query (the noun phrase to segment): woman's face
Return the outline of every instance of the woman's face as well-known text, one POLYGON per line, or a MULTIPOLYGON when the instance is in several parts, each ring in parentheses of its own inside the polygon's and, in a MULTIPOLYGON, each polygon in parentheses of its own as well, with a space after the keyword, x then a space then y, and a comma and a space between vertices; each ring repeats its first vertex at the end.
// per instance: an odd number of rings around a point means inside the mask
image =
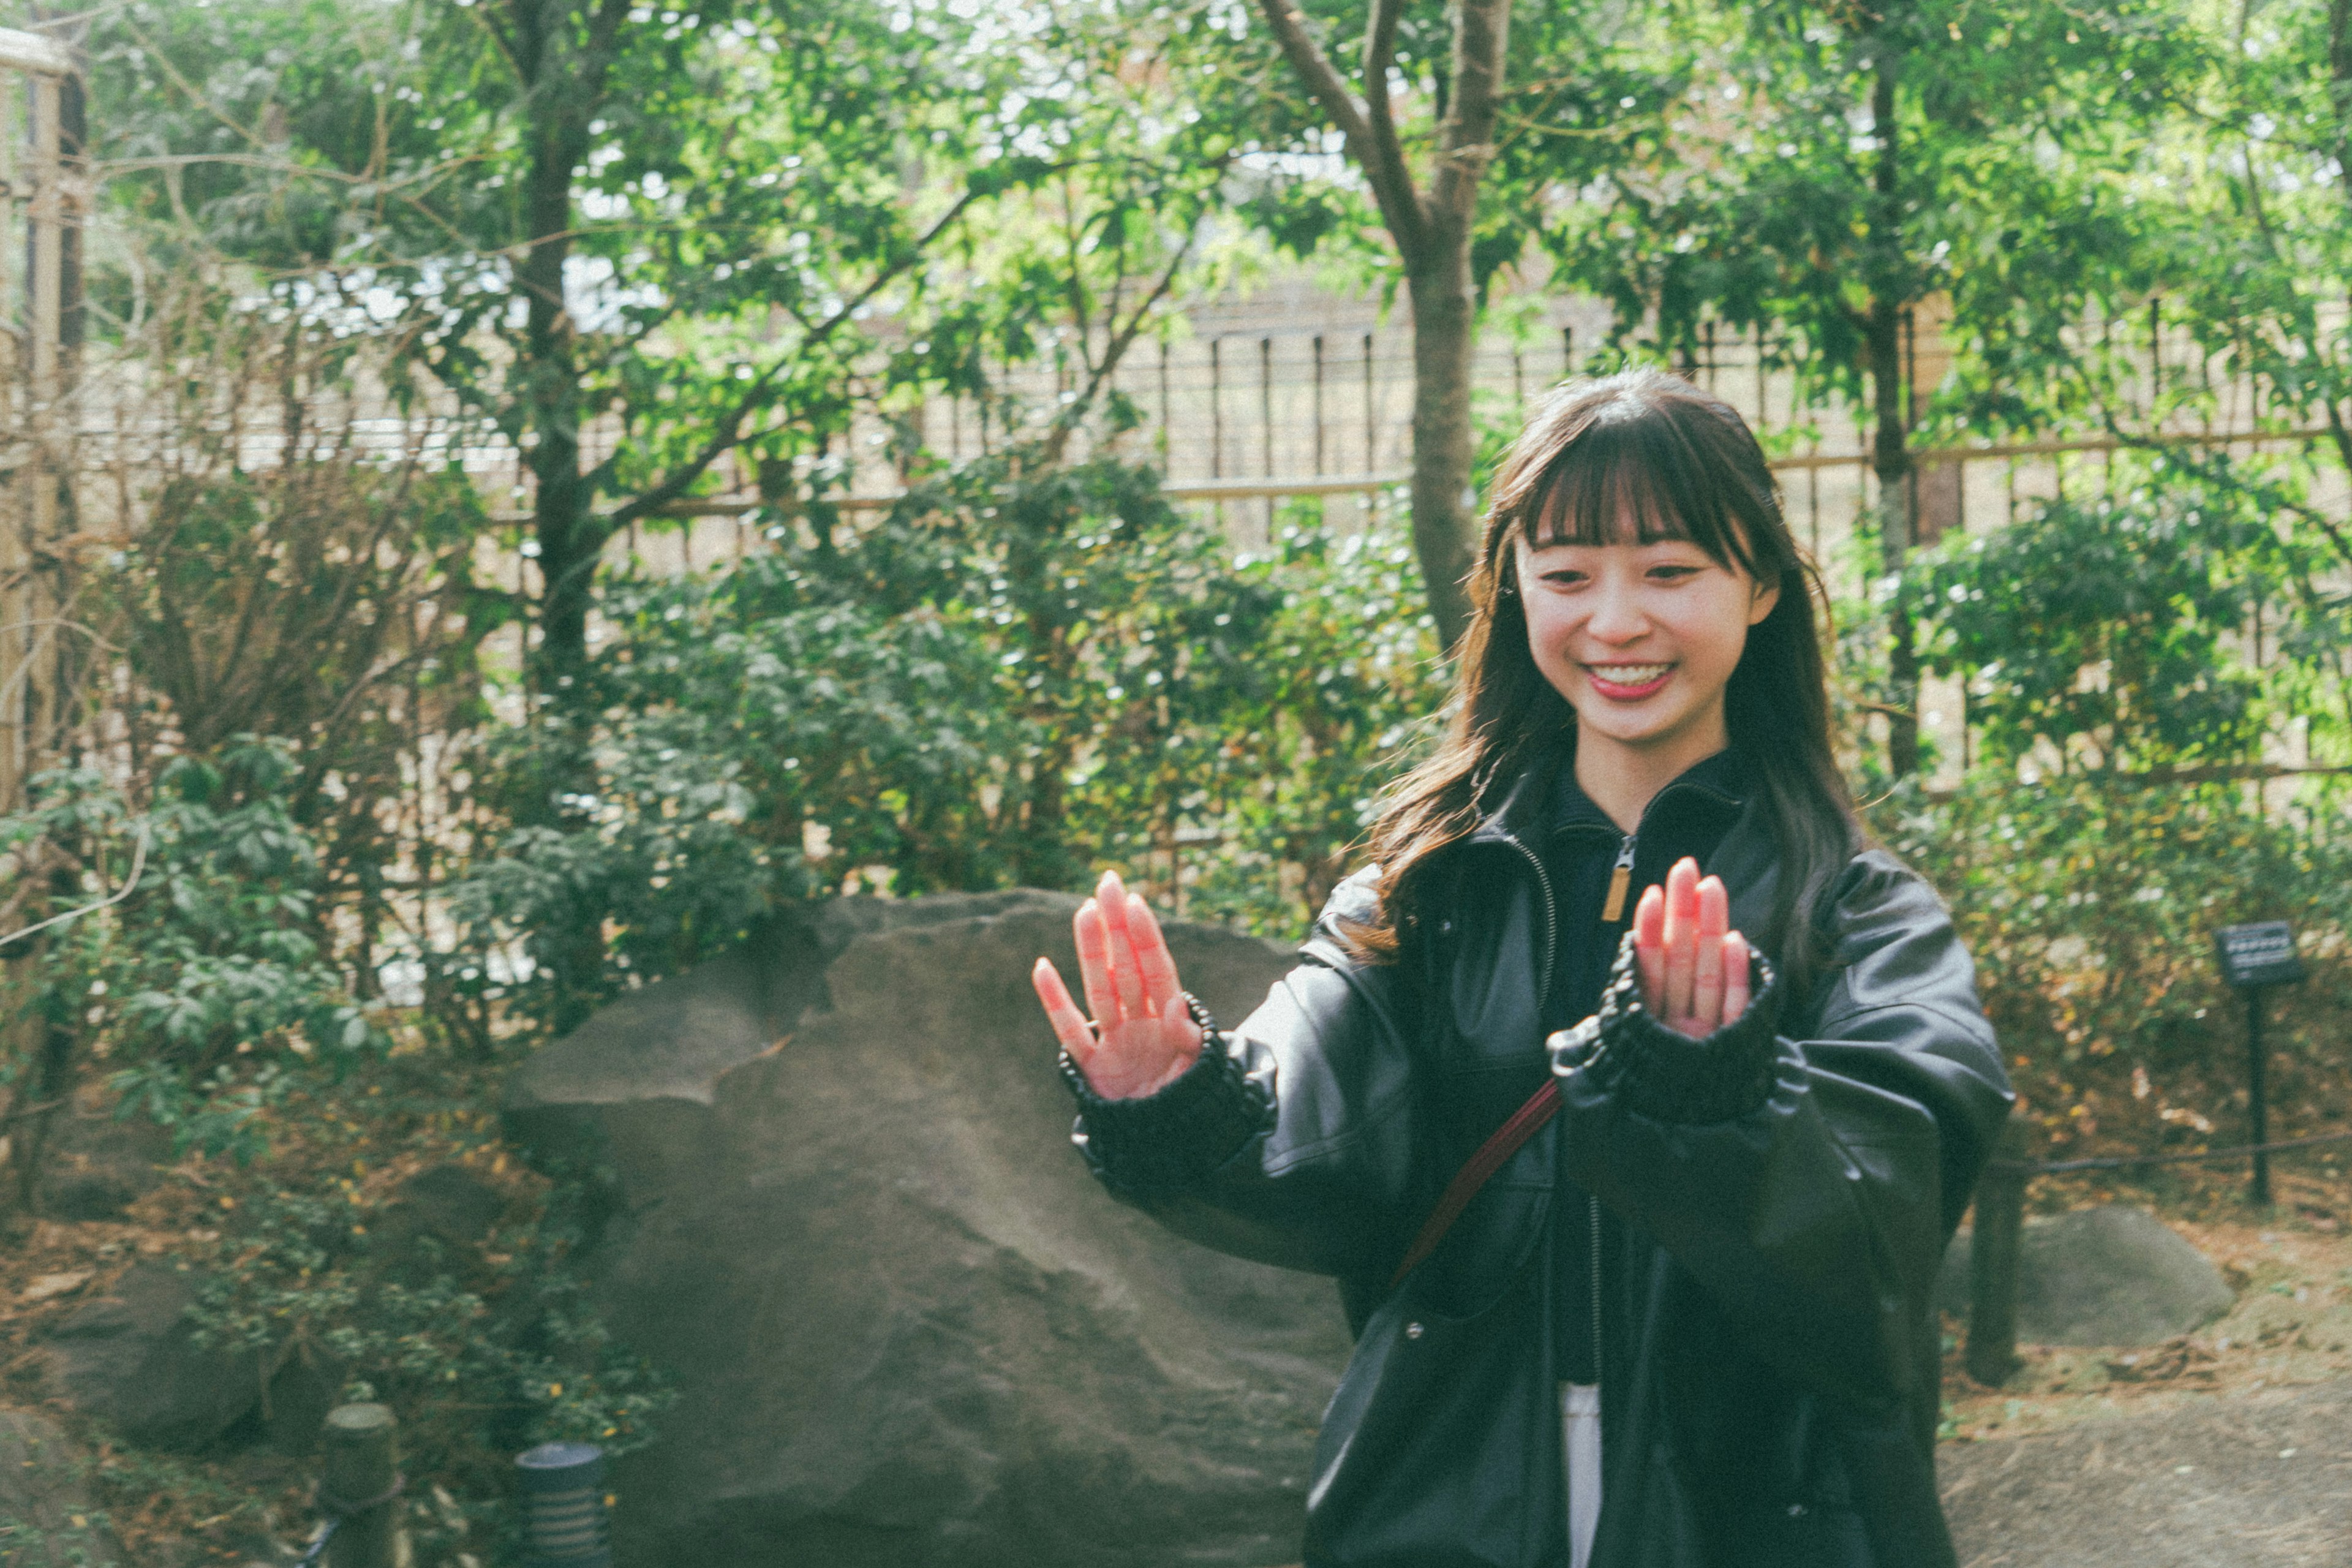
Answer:
MULTIPOLYGON (((1522 534, 1516 547, 1517 578, 1534 661, 1578 715, 1580 736, 1600 736, 1633 749, 1661 751, 1697 760, 1725 745, 1724 693, 1751 627, 1770 613, 1779 596, 1778 585, 1761 586, 1743 571, 1718 563, 1690 541, 1530 546, 1522 534)), ((1637 533, 1630 525, 1620 531, 1630 540, 1637 533)))

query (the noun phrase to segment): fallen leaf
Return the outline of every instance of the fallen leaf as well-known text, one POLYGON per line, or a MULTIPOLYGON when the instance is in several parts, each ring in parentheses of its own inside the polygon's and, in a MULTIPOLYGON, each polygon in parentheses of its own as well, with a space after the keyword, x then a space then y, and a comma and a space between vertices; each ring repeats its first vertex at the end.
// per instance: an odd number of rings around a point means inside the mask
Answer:
POLYGON ((27 1302, 39 1302, 69 1294, 79 1289, 91 1279, 91 1271, 80 1271, 51 1274, 38 1277, 22 1292, 22 1300, 27 1302))
POLYGON ((2214 1377, 2215 1356, 2189 1342, 2185 1336, 2168 1341, 2140 1352, 2106 1362, 2105 1368, 2114 1381, 2143 1383, 2168 1382, 2196 1384, 2210 1382, 2214 1377))

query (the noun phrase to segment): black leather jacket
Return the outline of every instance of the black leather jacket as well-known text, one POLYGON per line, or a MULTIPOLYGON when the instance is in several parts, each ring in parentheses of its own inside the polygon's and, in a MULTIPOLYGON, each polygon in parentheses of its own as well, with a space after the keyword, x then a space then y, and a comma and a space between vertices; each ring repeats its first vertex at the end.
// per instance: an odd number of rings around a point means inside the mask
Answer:
MULTIPOLYGON (((1622 963, 1594 1025, 1544 1039, 1537 1018, 1559 923, 1532 839, 1538 789, 1525 785, 1454 855, 1453 894, 1398 963, 1367 966, 1349 956, 1337 922, 1374 908, 1369 873, 1336 892, 1290 976, 1181 1079, 1148 1100, 1109 1102, 1079 1089, 1078 1144, 1108 1188, 1189 1237, 1237 1255, 1338 1276, 1359 1343, 1324 1421, 1308 1500, 1307 1568, 1566 1568, 1568 1554, 1552 1322, 1549 1206, 1558 1169, 1614 1214, 1599 1272, 1604 1481, 1593 1568, 1931 1568, 1954 1562, 1933 1479, 1941 1362, 1930 1285, 2011 1099, 1966 955, 1928 885, 1880 849, 1855 854, 1819 917, 1834 940, 1833 965, 1786 1018, 1780 984, 1768 981, 1741 1021, 1692 1042, 1650 1021, 1622 963), (1389 1273, 1448 1180, 1548 1070, 1560 1075, 1561 1112, 1486 1184, 1434 1254, 1393 1291, 1389 1273)), ((1778 873, 1768 825, 1751 804, 1708 863, 1730 889, 1735 928, 1765 931, 1778 873)))

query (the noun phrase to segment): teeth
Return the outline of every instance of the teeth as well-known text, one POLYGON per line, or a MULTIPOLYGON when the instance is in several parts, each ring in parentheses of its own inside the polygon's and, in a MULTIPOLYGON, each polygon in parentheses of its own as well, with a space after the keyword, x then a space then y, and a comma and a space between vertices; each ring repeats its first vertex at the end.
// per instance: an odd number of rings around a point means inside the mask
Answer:
POLYGON ((1613 684, 1633 687, 1644 685, 1662 677, 1671 669, 1671 663, 1640 665, 1590 666, 1595 675, 1613 684))

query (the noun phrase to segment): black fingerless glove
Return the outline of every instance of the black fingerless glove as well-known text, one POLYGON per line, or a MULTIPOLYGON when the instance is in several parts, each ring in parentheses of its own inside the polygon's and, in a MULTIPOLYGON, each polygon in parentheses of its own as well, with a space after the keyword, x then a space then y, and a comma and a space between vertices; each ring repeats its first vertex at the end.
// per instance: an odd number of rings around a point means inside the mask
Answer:
POLYGON ((1734 1120, 1758 1110, 1770 1096, 1780 1048, 1775 1028, 1781 998, 1778 975, 1762 954, 1751 951, 1751 998, 1741 1016, 1702 1038, 1693 1039, 1660 1023, 1643 1006, 1636 963, 1634 933, 1626 931, 1595 1016, 1551 1038, 1554 1071, 1561 1076, 1581 1069, 1589 1080, 1628 1109, 1654 1121, 1697 1125, 1734 1120))
POLYGON ((1059 1069, 1077 1103, 1080 1113, 1072 1137, 1098 1177, 1116 1192, 1143 1197, 1186 1188, 1224 1163, 1274 1120, 1274 1099, 1264 1085, 1245 1075, 1239 1060, 1225 1048, 1213 1016, 1189 992, 1184 998, 1188 1012, 1203 1035, 1200 1053, 1185 1071, 1150 1095, 1121 1100, 1097 1095, 1066 1049, 1058 1056, 1059 1069))

